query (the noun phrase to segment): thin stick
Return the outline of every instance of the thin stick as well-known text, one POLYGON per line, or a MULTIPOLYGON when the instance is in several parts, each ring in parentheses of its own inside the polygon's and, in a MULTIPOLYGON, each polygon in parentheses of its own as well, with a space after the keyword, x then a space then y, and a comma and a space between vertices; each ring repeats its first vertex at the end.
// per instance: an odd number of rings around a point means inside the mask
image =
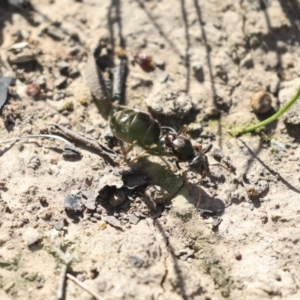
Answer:
POLYGON ((105 300, 105 298, 104 298, 95 292, 89 289, 85 284, 80 281, 75 277, 68 273, 67 274, 66 276, 73 281, 79 286, 83 289, 89 293, 95 298, 98 300, 105 300))
POLYGON ((125 59, 121 59, 120 65, 114 68, 113 71, 113 95, 112 99, 114 103, 120 104, 122 99, 121 99, 124 94, 124 86, 126 75, 127 60, 125 59))
POLYGON ((99 152, 100 154, 105 155, 109 157, 115 157, 116 153, 110 149, 98 142, 98 141, 87 138, 64 127, 60 125, 56 124, 49 124, 59 129, 65 136, 85 145, 88 147, 93 149, 99 152))
POLYGON ((74 145, 67 140, 62 137, 54 135, 44 134, 39 134, 37 135, 33 135, 23 136, 6 140, 2 141, 0 141, 0 144, 5 143, 7 143, 21 140, 22 139, 39 138, 39 137, 50 138, 56 139, 62 141, 73 148, 74 148, 74 145))
POLYGON ((235 137, 235 136, 243 134, 249 132, 253 131, 263 126, 265 126, 269 124, 277 119, 289 109, 297 100, 300 96, 300 88, 299 88, 295 96, 289 101, 276 113, 267 119, 261 122, 254 125, 248 127, 244 129, 237 129, 229 130, 228 133, 235 137))
POLYGON ((67 271, 67 265, 65 264, 63 264, 61 268, 60 277, 58 287, 57 294, 57 298, 58 300, 62 300, 64 296, 64 292, 65 282, 67 271))

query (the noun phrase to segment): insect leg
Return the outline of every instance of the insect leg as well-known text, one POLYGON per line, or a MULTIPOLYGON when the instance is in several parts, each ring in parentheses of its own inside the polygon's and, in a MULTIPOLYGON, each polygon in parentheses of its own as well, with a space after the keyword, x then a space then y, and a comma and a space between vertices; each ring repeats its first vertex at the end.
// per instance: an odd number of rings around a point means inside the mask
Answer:
POLYGON ((201 186, 202 182, 202 178, 201 178, 199 187, 198 200, 196 207, 197 208, 199 208, 202 201, 202 190, 201 186))
POLYGON ((132 164, 133 162, 138 160, 143 156, 148 153, 146 150, 143 150, 142 152, 130 161, 129 160, 128 165, 132 164))
POLYGON ((196 145, 192 147, 198 152, 202 152, 203 148, 202 145, 196 145))
POLYGON ((232 170, 231 170, 223 165, 219 163, 215 163, 217 164, 210 164, 210 166, 218 166, 223 168, 229 172, 232 173, 232 170))
POLYGON ((123 157, 124 155, 124 160, 127 161, 127 156, 129 152, 133 149, 136 144, 137 146, 137 141, 135 141, 127 147, 122 147, 123 157))
POLYGON ((178 132, 177 135, 184 134, 187 132, 187 126, 185 125, 184 124, 178 132))
POLYGON ((192 194, 191 191, 191 187, 187 177, 187 172, 185 171, 183 171, 182 175, 183 181, 186 186, 188 190, 190 195, 192 194))

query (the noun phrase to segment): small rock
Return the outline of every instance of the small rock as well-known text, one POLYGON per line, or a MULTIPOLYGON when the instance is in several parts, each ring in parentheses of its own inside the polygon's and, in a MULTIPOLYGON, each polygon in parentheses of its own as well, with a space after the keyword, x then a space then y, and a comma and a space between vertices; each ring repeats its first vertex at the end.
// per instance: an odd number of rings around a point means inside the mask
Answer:
POLYGON ((72 78, 78 77, 80 74, 80 72, 78 68, 76 67, 78 66, 72 65, 69 67, 68 74, 68 76, 72 78))
POLYGON ((10 281, 10 282, 3 286, 2 288, 7 294, 11 288, 14 287, 15 283, 12 281, 10 281))
POLYGON ((38 84, 32 83, 33 84, 29 84, 26 88, 26 94, 31 97, 34 98, 40 93, 40 86, 38 84))
POLYGON ((8 59, 11 64, 25 63, 28 62, 35 60, 35 55, 33 51, 27 48, 24 48, 21 52, 17 53, 13 53, 9 55, 8 59))
POLYGON ((167 82, 167 81, 169 77, 169 73, 165 72, 167 71, 158 70, 156 73, 158 80, 159 83, 163 83, 167 82))
POLYGON ((236 252, 235 255, 236 260, 240 261, 242 258, 242 254, 240 252, 236 252))
POLYGON ((45 30, 46 33, 55 40, 63 40, 64 38, 63 34, 61 32, 57 27, 51 26, 49 28, 48 26, 45 30))
POLYGON ((98 220, 101 220, 101 215, 98 213, 94 213, 93 216, 94 217, 98 220))
POLYGON ((192 62, 191 66, 194 73, 195 74, 202 70, 203 69, 202 66, 201 62, 197 61, 193 62, 192 62))
POLYGON ((295 125, 293 126, 300 125, 300 114, 299 110, 294 110, 296 111, 289 111, 286 115, 284 121, 286 124, 295 125))
POLYGON ((59 88, 63 87, 64 84, 65 86, 67 79, 67 77, 63 76, 59 76, 55 79, 54 84, 57 88, 59 88))
POLYGON ((268 88, 271 94, 272 92, 273 96, 275 94, 278 92, 280 85, 280 81, 277 77, 275 80, 271 80, 273 81, 269 84, 268 88))
POLYGON ((37 275, 35 279, 35 283, 37 288, 42 288, 44 284, 45 280, 43 275, 37 275))
POLYGON ((91 266, 90 269, 90 278, 93 279, 94 279, 98 276, 99 272, 96 266, 91 266))
POLYGON ((200 135, 201 131, 202 133, 203 128, 201 124, 199 123, 190 123, 187 128, 187 132, 190 134, 195 134, 200 135))
POLYGON ((262 224, 266 224, 268 221, 268 215, 266 213, 262 213, 260 216, 260 221, 261 219, 262 224))
POLYGON ((273 139, 272 138, 270 144, 272 148, 278 151, 286 151, 286 146, 284 144, 277 140, 273 139))
POLYGON ((251 54, 250 53, 247 55, 241 60, 240 65, 242 68, 246 68, 248 69, 253 68, 254 64, 253 63, 253 59, 251 54))
POLYGON ((38 231, 34 228, 30 227, 28 227, 23 234, 23 239, 28 247, 40 241, 42 238, 38 231))
POLYGON ((137 225, 138 221, 139 223, 140 218, 139 218, 135 215, 134 214, 130 214, 128 217, 129 222, 132 224, 137 225))
POLYGON ((192 249, 187 248, 183 249, 179 250, 179 251, 178 255, 181 260, 186 261, 189 257, 193 256, 195 251, 192 249))
POLYGON ((122 175, 120 174, 106 174, 100 178, 98 188, 97 186, 97 191, 100 192, 104 187, 109 186, 114 186, 118 189, 120 189, 123 185, 124 184, 122 179, 122 175))
POLYGON ((169 194, 167 191, 160 186, 156 185, 149 185, 146 189, 145 193, 145 197, 152 200, 156 203, 164 203, 164 201, 168 198, 169 194))
POLYGON ((56 66, 61 70, 65 70, 69 68, 70 67, 70 63, 63 60, 62 60, 58 62, 57 62, 56 66))
POLYGON ((81 198, 77 195, 67 195, 64 200, 64 207, 66 210, 78 212, 82 212, 83 208, 82 207, 81 198))
POLYGON ((204 79, 204 74, 203 67, 201 63, 201 62, 196 61, 191 64, 193 72, 193 73, 195 77, 198 81, 203 81, 204 79))
POLYGON ((90 190, 86 190, 88 191, 83 191, 81 192, 84 198, 86 198, 85 202, 83 203, 86 208, 91 210, 95 210, 96 208, 96 201, 97 195, 94 191, 90 190))
POLYGON ((228 111, 232 105, 232 99, 228 97, 222 97, 218 95, 217 94, 214 98, 214 104, 216 105, 217 109, 227 112, 229 112, 228 111))
POLYGON ((110 225, 116 228, 122 229, 122 227, 121 223, 118 219, 113 216, 106 216, 105 221, 110 225))
POLYGON ((6 242, 10 240, 10 235, 6 232, 0 232, 0 247, 4 245, 6 242))
POLYGON ((265 114, 269 112, 271 110, 272 106, 272 98, 270 94, 268 92, 264 91, 259 91, 253 95, 250 102, 251 102, 251 106, 254 112, 258 114, 265 114))
POLYGON ((37 82, 38 85, 44 87, 46 84, 46 79, 44 75, 42 75, 38 77, 37 82))
POLYGON ((165 61, 161 58, 163 57, 158 56, 154 56, 153 61, 156 66, 162 69, 165 67, 165 61))
POLYGON ((28 47, 28 43, 26 42, 20 42, 15 44, 14 44, 8 49, 11 50, 20 50, 24 48, 28 47))
POLYGON ((51 223, 56 230, 58 231, 63 230, 63 229, 65 225, 65 219, 63 218, 59 221, 52 221, 51 223))
POLYGON ((216 118, 220 116, 221 115, 221 111, 215 107, 213 106, 212 106, 205 108, 204 111, 205 118, 216 118))
POLYGON ((30 160, 28 164, 28 168, 32 168, 34 170, 38 169, 41 164, 40 160, 38 156, 33 156, 30 160))
POLYGON ((151 112, 154 114, 162 116, 171 117, 182 118, 186 116, 191 112, 193 108, 193 104, 191 96, 190 96, 184 92, 175 90, 169 90, 162 91, 161 88, 157 88, 154 92, 152 92, 146 100, 147 105, 151 112))
POLYGON ((230 197, 231 201, 240 201, 240 194, 238 190, 236 190, 230 193, 230 197))
POLYGON ((212 151, 212 154, 215 160, 216 159, 217 161, 221 161, 224 157, 224 155, 221 149, 217 147, 214 147, 212 151))
POLYGON ((258 195, 259 196, 265 192, 269 189, 269 185, 268 181, 264 180, 259 180, 256 185, 257 189, 258 195))

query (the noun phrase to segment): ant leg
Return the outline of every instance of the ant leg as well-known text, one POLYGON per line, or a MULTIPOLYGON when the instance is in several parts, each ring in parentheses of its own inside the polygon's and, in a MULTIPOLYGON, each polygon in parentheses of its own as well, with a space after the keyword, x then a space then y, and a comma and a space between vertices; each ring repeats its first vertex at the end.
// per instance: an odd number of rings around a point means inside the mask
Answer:
POLYGON ((139 159, 147 153, 149 153, 145 150, 143 151, 138 155, 130 161, 129 160, 128 165, 130 165, 135 161, 139 159))
POLYGON ((178 131, 177 135, 179 136, 181 134, 185 134, 187 131, 187 126, 185 125, 183 125, 181 129, 178 131))
POLYGON ((180 166, 178 161, 176 161, 176 165, 178 170, 181 170, 180 166))
POLYGON ((218 166, 223 168, 229 172, 232 173, 232 170, 231 170, 223 165, 218 163, 214 164, 210 164, 210 166, 218 166))
POLYGON ((201 177, 200 183, 198 197, 198 201, 196 207, 197 208, 199 208, 202 201, 202 188, 201 187, 202 179, 201 177))
POLYGON ((190 195, 191 195, 191 189, 190 184, 187 177, 187 172, 185 171, 183 171, 182 176, 185 186, 186 185, 190 195))
POLYGON ((127 161, 127 156, 128 154, 133 148, 137 143, 135 140, 133 143, 126 148, 127 147, 122 147, 123 157, 124 155, 124 160, 127 161))
POLYGON ((196 145, 192 147, 196 150, 196 151, 200 153, 200 151, 201 153, 203 149, 202 145, 196 145))

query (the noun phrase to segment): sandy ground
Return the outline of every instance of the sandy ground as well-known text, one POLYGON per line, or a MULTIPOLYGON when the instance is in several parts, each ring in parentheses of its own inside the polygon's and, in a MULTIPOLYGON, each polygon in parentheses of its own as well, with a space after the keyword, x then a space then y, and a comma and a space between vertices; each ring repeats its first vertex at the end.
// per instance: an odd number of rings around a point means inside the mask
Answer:
POLYGON ((8 101, 13 122, 0 122, 1 141, 15 137, 49 132, 50 122, 61 125, 113 147, 120 165, 114 165, 94 150, 75 142, 82 155, 81 159, 72 161, 62 158, 64 142, 46 139, 33 139, 0 145, 0 299, 95 299, 70 279, 60 289, 64 269, 99 295, 97 299, 300 299, 300 232, 300 182, 299 172, 300 160, 299 141, 300 109, 296 104, 289 113, 257 134, 248 134, 236 139, 226 132, 232 128, 243 127, 266 118, 292 97, 300 86, 300 23, 300 2, 296 0, 216 0, 206 1, 128 0, 85 0, 79 1, 31 0, 31 6, 13 6, 0 2, 0 74, 15 78, 8 101), (118 55, 125 50, 128 58, 128 75, 126 81, 126 105, 151 112, 160 123, 178 130, 187 123, 193 144, 214 145, 208 155, 212 175, 202 180, 202 200, 199 211, 196 207, 200 183, 200 175, 188 171, 191 194, 186 188, 172 158, 163 159, 153 156, 145 156, 129 167, 124 163, 120 145, 116 140, 108 144, 105 138, 108 121, 102 117, 92 99, 85 77, 87 58, 100 41, 103 49, 97 59, 103 72, 119 64, 118 55), (253 114, 249 99, 260 90, 267 91, 272 98, 272 110, 266 115, 253 114), (153 68, 143 68, 132 58, 137 51, 153 57, 153 68), (158 195, 147 197, 147 186, 161 187, 170 194, 164 202, 158 195), (222 158, 221 162, 237 169, 232 173, 212 164, 217 163, 216 158, 222 158), (76 211, 69 210, 65 198, 79 202, 76 211))

